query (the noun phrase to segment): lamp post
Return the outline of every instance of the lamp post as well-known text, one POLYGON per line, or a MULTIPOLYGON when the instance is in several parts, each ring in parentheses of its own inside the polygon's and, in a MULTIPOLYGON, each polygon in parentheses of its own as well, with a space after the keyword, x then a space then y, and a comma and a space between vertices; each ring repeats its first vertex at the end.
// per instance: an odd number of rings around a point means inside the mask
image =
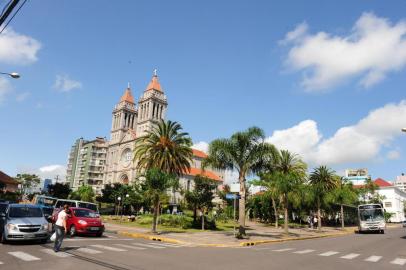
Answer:
POLYGON ((402 128, 401 130, 402 132, 406 132, 406 128, 402 128))
POLYGON ((117 217, 119 213, 120 205, 121 197, 120 196, 117 198, 118 202, 117 213, 116 211, 117 214, 116 215, 117 217))
POLYGON ((20 78, 20 77, 19 73, 14 72, 10 73, 0 72, 0 74, 7 75, 11 77, 12 78, 16 79, 20 78))

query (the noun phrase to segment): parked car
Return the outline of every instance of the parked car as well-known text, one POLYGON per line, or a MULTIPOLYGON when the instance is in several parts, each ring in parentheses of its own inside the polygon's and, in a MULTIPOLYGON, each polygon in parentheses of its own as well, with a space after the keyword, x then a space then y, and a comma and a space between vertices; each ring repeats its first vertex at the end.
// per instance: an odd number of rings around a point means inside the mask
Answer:
POLYGON ((44 243, 47 242, 49 235, 48 222, 45 218, 41 208, 39 206, 30 204, 9 204, 6 209, 5 213, 0 213, 0 216, 2 220, 2 228, 3 228, 0 239, 2 243, 9 241, 34 240, 39 240, 44 243))
MULTIPOLYGON (((99 214, 92 210, 85 208, 70 207, 72 208, 69 208, 71 212, 67 221, 67 227, 69 231, 70 236, 81 235, 95 235, 99 237, 103 235, 104 229, 105 229, 99 214)), ((55 213, 52 219, 56 223, 57 216, 62 209, 60 207, 59 211, 55 211, 55 213)))
POLYGON ((1 201, 3 202, 0 202, 0 236, 3 232, 4 228, 4 218, 3 220, 2 215, 5 215, 7 208, 9 204, 9 203, 5 201, 1 201))
POLYGON ((406 221, 405 219, 402 223, 402 226, 405 227, 406 227, 406 221))

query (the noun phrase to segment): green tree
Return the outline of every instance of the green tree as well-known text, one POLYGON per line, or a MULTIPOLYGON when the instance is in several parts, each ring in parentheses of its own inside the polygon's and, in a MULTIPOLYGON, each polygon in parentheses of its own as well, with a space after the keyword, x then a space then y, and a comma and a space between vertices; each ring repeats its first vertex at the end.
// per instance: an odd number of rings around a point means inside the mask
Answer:
POLYGON ((145 180, 143 184, 143 187, 145 191, 145 196, 152 202, 154 210, 153 219, 152 230, 153 234, 157 232, 157 220, 160 209, 160 202, 166 198, 168 189, 177 189, 179 184, 178 179, 174 174, 169 174, 162 171, 156 168, 152 168, 147 171, 145 176, 145 180))
POLYGON ((211 142, 209 146, 208 157, 204 162, 203 166, 211 166, 217 169, 221 169, 236 170, 238 173, 238 180, 240 184, 240 192, 241 198, 239 201, 239 232, 237 236, 238 237, 245 235, 245 212, 246 190, 246 177, 251 174, 255 174, 260 172, 273 156, 277 149, 273 145, 269 144, 264 141, 265 137, 263 130, 257 127, 252 127, 244 131, 235 133, 229 138, 217 139, 211 142))
POLYGON ((40 183, 40 179, 37 175, 33 174, 27 174, 23 173, 25 174, 17 174, 17 177, 16 175, 15 180, 19 182, 21 185, 21 189, 23 194, 27 194, 28 190, 33 187, 39 184, 40 183))
POLYGON ((343 230, 345 225, 344 209, 344 205, 347 204, 352 204, 356 203, 358 199, 358 195, 354 189, 351 182, 349 182, 346 178, 337 176, 336 180, 337 182, 337 186, 328 194, 327 195, 327 200, 330 202, 341 205, 340 206, 341 226, 343 230))
POLYGON ((210 210, 213 206, 212 202, 214 195, 213 191, 215 190, 216 186, 209 178, 199 175, 194 178, 194 186, 193 191, 186 192, 185 198, 189 205, 194 211, 194 221, 196 221, 196 210, 199 209, 202 214, 201 220, 202 218, 202 230, 204 230, 204 224, 205 212, 210 210))
POLYGON ((326 197, 326 195, 337 187, 337 184, 335 172, 329 168, 325 166, 319 166, 313 170, 313 171, 310 175, 309 183, 313 190, 317 206, 318 226, 318 230, 321 230, 322 225, 321 214, 321 206, 326 197))
POLYGON ((192 141, 188 135, 188 133, 182 132, 182 128, 180 124, 176 122, 161 120, 151 131, 147 131, 147 134, 136 139, 135 144, 134 157, 138 164, 138 169, 145 170, 156 168, 168 174, 174 174, 179 176, 190 170, 190 166, 193 155, 191 147, 192 141))
POLYGON ((95 193, 94 192, 92 187, 88 185, 83 185, 79 187, 76 192, 80 200, 88 202, 94 202, 95 193))
POLYGON ((48 186, 48 193, 50 196, 62 199, 66 199, 72 191, 70 188, 69 183, 61 184, 63 183, 56 183, 48 186))

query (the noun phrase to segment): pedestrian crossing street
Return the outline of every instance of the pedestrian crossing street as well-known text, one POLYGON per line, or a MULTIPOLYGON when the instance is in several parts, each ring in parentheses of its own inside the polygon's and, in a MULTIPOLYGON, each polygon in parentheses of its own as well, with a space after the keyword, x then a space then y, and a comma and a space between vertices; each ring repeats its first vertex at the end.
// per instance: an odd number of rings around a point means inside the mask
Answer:
POLYGON ((59 252, 55 253, 52 248, 53 246, 46 248, 43 246, 38 246, 38 249, 32 251, 14 251, 6 252, 0 255, 0 265, 4 265, 6 263, 2 261, 1 262, 2 256, 5 260, 4 256, 10 256, 14 259, 24 262, 29 262, 45 260, 50 257, 57 258, 66 258, 73 257, 76 255, 94 255, 106 253, 111 252, 130 252, 146 250, 152 250, 172 248, 193 247, 192 245, 187 245, 158 242, 160 243, 149 243, 131 242, 127 241, 126 244, 114 243, 106 245, 100 244, 91 244, 84 246, 71 246, 67 245, 59 252))
MULTIPOLYGON (((273 248, 251 248, 252 250, 259 251, 268 251, 274 253, 289 253, 301 255, 310 254, 322 257, 337 257, 343 260, 352 260, 356 259, 361 260, 368 263, 374 263, 381 262, 385 259, 383 256, 375 255, 368 255, 366 256, 362 254, 356 253, 349 253, 336 251, 332 250, 328 251, 319 251, 312 249, 305 249, 285 248, 281 248, 277 249, 273 248)), ((401 258, 386 258, 386 259, 391 265, 395 265, 402 266, 406 265, 406 256, 401 258)))

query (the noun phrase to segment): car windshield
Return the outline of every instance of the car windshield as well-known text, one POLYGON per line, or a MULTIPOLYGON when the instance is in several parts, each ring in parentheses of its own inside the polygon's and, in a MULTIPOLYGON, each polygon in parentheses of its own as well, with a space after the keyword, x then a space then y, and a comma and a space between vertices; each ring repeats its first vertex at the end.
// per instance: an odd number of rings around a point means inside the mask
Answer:
POLYGON ((33 217, 42 217, 43 215, 43 214, 40 208, 36 207, 11 207, 9 213, 9 217, 14 218, 33 217))
POLYGON ((384 220, 383 212, 382 209, 363 209, 365 210, 360 210, 360 217, 361 221, 379 221, 384 220))
POLYGON ((82 217, 93 218, 98 217, 98 214, 92 211, 84 209, 78 209, 74 210, 74 215, 77 217, 82 217))

